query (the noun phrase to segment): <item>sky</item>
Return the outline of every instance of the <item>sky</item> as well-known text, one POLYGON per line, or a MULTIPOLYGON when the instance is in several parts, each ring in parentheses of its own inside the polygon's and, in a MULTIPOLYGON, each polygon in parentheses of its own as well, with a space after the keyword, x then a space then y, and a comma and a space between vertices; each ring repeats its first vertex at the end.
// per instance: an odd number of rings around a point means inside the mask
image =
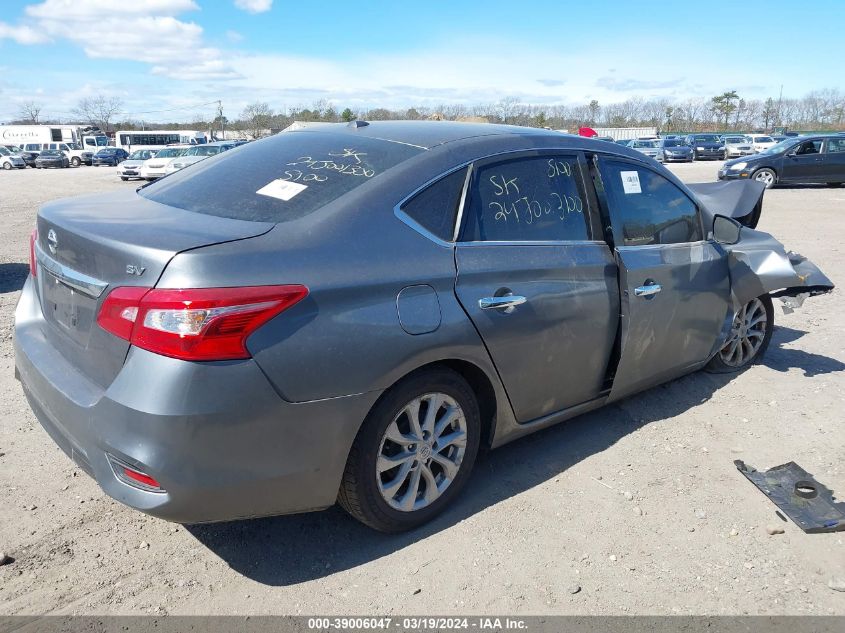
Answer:
POLYGON ((43 106, 42 117, 66 119, 81 98, 102 94, 121 98, 124 118, 158 121, 187 121, 198 115, 212 119, 219 99, 228 118, 235 118, 246 104, 263 100, 277 112, 327 99, 338 109, 399 108, 495 102, 509 96, 531 104, 615 103, 634 97, 682 100, 736 90, 743 98, 779 97, 800 97, 815 89, 843 88, 845 50, 831 23, 843 24, 845 1, 731 0, 591 0, 587 2, 493 0, 359 1, 221 0, 0 0, 0 122, 18 117, 21 103, 33 101, 43 106))

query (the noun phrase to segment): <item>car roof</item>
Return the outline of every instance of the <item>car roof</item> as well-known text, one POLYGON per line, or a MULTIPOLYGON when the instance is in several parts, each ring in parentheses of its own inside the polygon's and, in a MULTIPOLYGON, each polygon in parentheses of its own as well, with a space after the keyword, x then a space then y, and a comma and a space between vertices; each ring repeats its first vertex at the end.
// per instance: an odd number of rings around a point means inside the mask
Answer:
POLYGON ((352 138, 361 137, 405 144, 427 150, 445 146, 455 148, 500 141, 502 150, 512 151, 526 149, 560 148, 607 153, 612 147, 615 154, 642 160, 642 154, 626 146, 548 129, 496 124, 454 122, 444 121, 377 121, 365 123, 359 121, 350 123, 326 124, 316 127, 280 132, 279 135, 296 134, 317 134, 337 133, 352 138))
POLYGON ((299 134, 335 132, 411 145, 425 149, 430 149, 441 144, 478 137, 499 135, 519 137, 536 136, 582 138, 551 130, 509 125, 444 121, 354 121, 348 124, 343 123, 329 124, 313 128, 306 128, 284 132, 286 134, 299 134))

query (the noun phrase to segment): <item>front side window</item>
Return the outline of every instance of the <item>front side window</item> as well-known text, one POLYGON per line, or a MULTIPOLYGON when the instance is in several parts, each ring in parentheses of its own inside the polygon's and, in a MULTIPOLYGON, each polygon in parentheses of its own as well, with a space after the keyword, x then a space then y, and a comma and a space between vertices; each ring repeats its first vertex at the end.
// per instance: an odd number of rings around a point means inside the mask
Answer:
POLYGON ((579 167, 575 156, 550 155, 539 157, 525 157, 488 165, 479 168, 474 178, 471 193, 471 204, 468 210, 462 239, 469 241, 570 241, 589 240, 586 201, 580 184, 579 167))
POLYGON ((813 140, 809 141, 806 141, 800 144, 796 149, 795 154, 800 155, 818 154, 821 152, 822 142, 821 140, 813 140))
POLYGON ((442 240, 452 240, 454 235, 454 228, 468 168, 462 168, 442 178, 418 193, 401 207, 402 211, 424 228, 442 240))
POLYGON ((607 193, 612 221, 625 246, 635 246, 692 242, 703 239, 698 209, 693 202, 681 189, 664 177, 644 167, 631 163, 610 160, 602 163, 601 174, 604 188, 607 193))

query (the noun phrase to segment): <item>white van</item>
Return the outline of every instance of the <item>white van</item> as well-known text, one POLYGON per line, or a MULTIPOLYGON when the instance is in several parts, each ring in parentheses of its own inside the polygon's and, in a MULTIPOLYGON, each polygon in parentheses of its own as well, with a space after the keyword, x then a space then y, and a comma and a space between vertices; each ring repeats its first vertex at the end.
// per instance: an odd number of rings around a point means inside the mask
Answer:
POLYGON ((49 143, 25 143, 22 149, 31 152, 39 153, 43 150, 59 150, 65 152, 73 166, 79 166, 84 163, 89 166, 92 164, 93 156, 93 152, 84 149, 79 145, 74 143, 60 142, 51 142, 49 143))

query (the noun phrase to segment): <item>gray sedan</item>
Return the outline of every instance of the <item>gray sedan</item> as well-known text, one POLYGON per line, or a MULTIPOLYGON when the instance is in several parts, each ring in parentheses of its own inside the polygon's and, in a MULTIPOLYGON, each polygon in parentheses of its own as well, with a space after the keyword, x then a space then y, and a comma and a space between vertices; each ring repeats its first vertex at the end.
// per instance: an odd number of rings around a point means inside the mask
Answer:
POLYGON ((355 517, 378 530, 393 532, 417 527, 450 506, 466 483, 480 447, 494 447, 700 368, 721 372, 739 371, 762 358, 773 332, 773 295, 793 306, 833 286, 815 266, 754 227, 764 188, 754 181, 686 186, 663 167, 628 148, 538 129, 440 122, 355 122, 280 134, 220 154, 139 189, 48 203, 39 211, 31 246, 31 270, 16 310, 15 368, 32 409, 53 440, 113 498, 149 514, 179 522, 203 522, 316 510, 339 503, 355 517))

